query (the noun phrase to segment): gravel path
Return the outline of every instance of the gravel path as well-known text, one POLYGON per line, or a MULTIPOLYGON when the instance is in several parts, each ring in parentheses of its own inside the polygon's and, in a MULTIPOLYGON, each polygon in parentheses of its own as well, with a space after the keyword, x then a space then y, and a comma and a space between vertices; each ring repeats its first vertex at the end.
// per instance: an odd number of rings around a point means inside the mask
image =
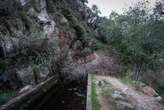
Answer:
MULTIPOLYGON (((164 110, 164 108, 162 108, 162 105, 153 97, 148 96, 140 92, 135 90, 134 88, 122 83, 121 81, 116 78, 107 76, 97 76, 95 77, 97 81, 102 81, 104 80, 108 82, 116 89, 127 95, 127 97, 131 98, 129 99, 135 106, 136 110, 164 110)), ((106 106, 107 105, 101 105, 106 107, 102 107, 107 109, 101 109, 104 110, 108 110, 106 106)), ((107 102, 102 102, 105 103, 107 102)), ((103 98, 102 100, 104 100, 103 98)))

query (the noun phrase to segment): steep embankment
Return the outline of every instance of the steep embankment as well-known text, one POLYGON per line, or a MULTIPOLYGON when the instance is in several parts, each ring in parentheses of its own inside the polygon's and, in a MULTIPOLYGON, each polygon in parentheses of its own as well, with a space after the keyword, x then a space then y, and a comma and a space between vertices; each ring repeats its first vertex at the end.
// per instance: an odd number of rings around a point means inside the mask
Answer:
MULTIPOLYGON (((1 78, 3 83, 4 78, 2 77, 6 77, 9 82, 9 86, 11 83, 17 87, 19 82, 20 86, 24 85, 31 84, 33 85, 42 81, 51 73, 49 67, 53 57, 56 57, 61 49, 66 50, 62 52, 69 52, 71 57, 73 61, 78 61, 80 58, 85 59, 85 55, 89 57, 92 52, 90 49, 91 45, 87 38, 91 32, 92 29, 88 26, 86 16, 87 18, 87 12, 85 15, 84 13, 87 6, 82 2, 78 0, 47 0, 7 0, 3 1, 0 1, 0 43, 1 41, 0 48, 0 54, 1 62, 0 67, 1 71, 1 78)), ((80 62, 85 63, 85 60, 80 62)))
POLYGON ((90 61, 95 58, 91 58, 93 53, 92 48, 92 42, 90 42, 90 37, 94 35, 92 28, 90 28, 88 19, 90 15, 87 10, 91 12, 89 8, 80 0, 1 0, 0 3, 0 89, 2 90, 2 94, 8 92, 16 91, 25 86, 30 85, 34 86, 43 81, 48 77, 52 75, 56 75, 63 70, 57 68, 56 63, 63 62, 62 68, 66 66, 69 67, 65 69, 63 73, 67 73, 67 75, 72 72, 74 68, 78 65, 83 64, 90 61), (62 59, 58 62, 55 60, 62 59), (60 57, 65 56, 62 58, 60 57))

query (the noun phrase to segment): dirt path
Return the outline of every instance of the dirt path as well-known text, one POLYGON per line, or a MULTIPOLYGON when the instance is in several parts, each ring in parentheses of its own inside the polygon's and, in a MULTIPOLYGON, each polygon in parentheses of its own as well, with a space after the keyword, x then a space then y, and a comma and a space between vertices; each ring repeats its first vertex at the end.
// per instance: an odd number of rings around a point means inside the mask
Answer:
MULTIPOLYGON (((131 99, 129 99, 135 106, 135 110, 164 110, 162 107, 162 105, 153 97, 148 96, 140 92, 135 90, 134 88, 122 83, 121 81, 117 79, 112 77, 101 76, 97 76, 95 77, 96 81, 105 81, 111 84, 115 89, 120 91, 125 94, 131 99)), ((113 110, 109 108, 109 104, 106 103, 108 103, 108 99, 106 99, 100 95, 99 94, 100 103, 102 106, 101 110, 113 110)), ((98 93, 98 95, 101 90, 99 88, 98 91, 97 89, 98 93)))

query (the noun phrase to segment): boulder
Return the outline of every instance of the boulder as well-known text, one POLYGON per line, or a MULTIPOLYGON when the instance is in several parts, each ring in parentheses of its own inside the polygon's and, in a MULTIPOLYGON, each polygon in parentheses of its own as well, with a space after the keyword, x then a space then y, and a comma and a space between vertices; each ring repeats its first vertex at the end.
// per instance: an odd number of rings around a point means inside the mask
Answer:
POLYGON ((121 101, 120 100, 115 102, 116 104, 116 108, 117 106, 118 110, 134 110, 134 106, 130 103, 129 102, 121 101))
POLYGON ((125 99, 121 92, 116 90, 112 93, 112 97, 116 100, 125 100, 125 99))
POLYGON ((146 87, 141 88, 141 91, 145 94, 152 97, 154 96, 158 96, 158 94, 154 89, 149 86, 144 86, 146 87))
POLYGON ((112 93, 112 97, 115 101, 114 102, 118 110, 134 110, 134 105, 127 100, 125 94, 121 91, 116 90, 112 93))
POLYGON ((162 97, 161 96, 157 96, 156 99, 156 100, 160 102, 161 100, 162 102, 162 97))

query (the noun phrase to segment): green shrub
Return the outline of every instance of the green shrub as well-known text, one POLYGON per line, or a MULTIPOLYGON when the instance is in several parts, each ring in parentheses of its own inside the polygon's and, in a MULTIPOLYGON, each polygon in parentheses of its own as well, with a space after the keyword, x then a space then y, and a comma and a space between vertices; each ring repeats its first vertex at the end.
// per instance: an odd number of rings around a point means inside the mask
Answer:
POLYGON ((47 11, 50 13, 54 13, 55 11, 55 9, 54 4, 52 0, 47 0, 47 11))
POLYGON ((77 19, 76 18, 71 12, 70 10, 66 9, 63 8, 62 11, 62 13, 66 18, 68 20, 71 27, 75 27, 78 23, 77 19))
POLYGON ((16 94, 14 91, 0 91, 0 105, 4 104, 12 97, 16 94))
POLYGON ((98 50, 106 50, 110 47, 109 46, 97 40, 95 42, 95 48, 93 49, 98 50))
POLYGON ((164 90, 163 89, 159 89, 157 90, 158 94, 162 97, 161 103, 164 103, 164 90))
POLYGON ((86 34, 85 30, 83 26, 79 24, 77 24, 74 28, 79 39, 79 40, 83 40, 83 38, 84 38, 86 34))
POLYGON ((92 82, 91 87, 91 96, 92 106, 92 110, 100 110, 100 103, 97 96, 96 89, 96 84, 94 80, 94 76, 92 74, 92 79, 90 80, 92 80, 91 84, 92 82))
POLYGON ((4 62, 0 62, 0 70, 5 70, 6 68, 6 64, 4 62))

